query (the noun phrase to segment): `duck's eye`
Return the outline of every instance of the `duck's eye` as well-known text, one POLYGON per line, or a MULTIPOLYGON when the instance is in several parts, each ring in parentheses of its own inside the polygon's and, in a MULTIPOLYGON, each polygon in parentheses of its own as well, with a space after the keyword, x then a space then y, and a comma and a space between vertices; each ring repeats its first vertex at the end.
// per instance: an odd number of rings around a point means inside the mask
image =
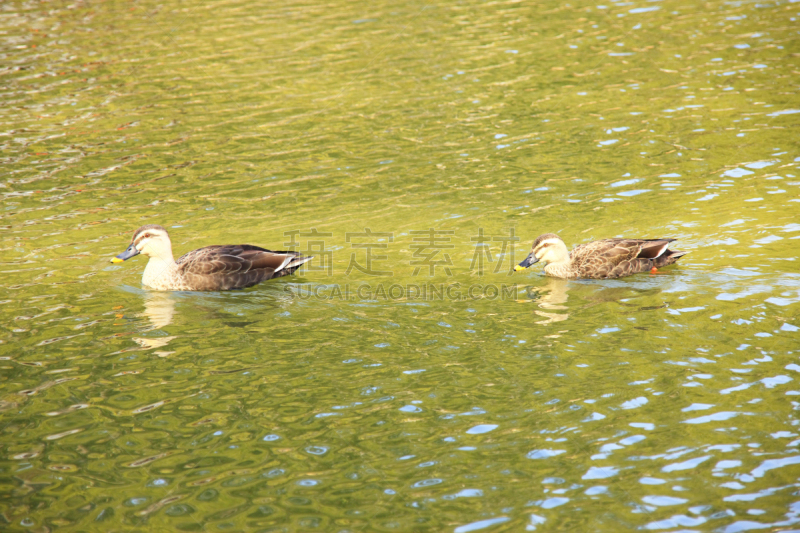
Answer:
POLYGON ((150 238, 151 235, 148 233, 147 232, 144 236, 144 238, 150 238))

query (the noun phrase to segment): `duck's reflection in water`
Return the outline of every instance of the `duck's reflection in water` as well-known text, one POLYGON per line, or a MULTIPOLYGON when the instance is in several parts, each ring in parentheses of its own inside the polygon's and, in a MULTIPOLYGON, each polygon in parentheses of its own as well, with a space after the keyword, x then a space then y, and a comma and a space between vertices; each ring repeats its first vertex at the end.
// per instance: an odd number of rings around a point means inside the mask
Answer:
MULTIPOLYGON (((140 315, 147 319, 150 324, 141 330, 144 332, 153 332, 161 329, 171 324, 175 313, 175 296, 167 292, 159 292, 153 291, 145 293, 145 304, 143 313, 140 315)), ((164 348, 176 336, 149 336, 147 337, 134 337, 131 339, 145 349, 164 348)), ((171 352, 154 352, 159 356, 164 357, 168 356, 171 352)))
POLYGON ((567 301, 568 297, 568 280, 547 277, 545 285, 535 288, 530 288, 528 292, 528 297, 535 301, 539 308, 533 312, 544 319, 535 323, 543 325, 564 321, 569 318, 567 311, 568 307, 564 305, 567 301))

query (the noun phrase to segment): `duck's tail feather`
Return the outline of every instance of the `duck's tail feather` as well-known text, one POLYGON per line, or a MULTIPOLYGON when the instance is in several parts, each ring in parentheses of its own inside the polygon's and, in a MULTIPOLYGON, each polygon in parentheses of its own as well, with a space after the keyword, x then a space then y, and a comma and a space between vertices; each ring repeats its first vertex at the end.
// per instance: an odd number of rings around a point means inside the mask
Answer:
POLYGON ((688 253, 687 251, 673 250, 667 250, 664 254, 658 257, 653 260, 655 267, 661 267, 669 265, 675 263, 677 259, 688 253))
POLYGON ((293 268, 298 267, 309 261, 315 257, 313 256, 298 256, 293 259, 287 266, 287 268, 293 268))
POLYGON ((637 256, 638 258, 653 259, 659 257, 667 251, 668 252, 667 248, 670 243, 676 239, 649 239, 639 241, 640 250, 637 256))
POLYGON ((282 265, 281 269, 285 269, 288 273, 292 273, 298 269, 301 266, 315 257, 313 256, 304 256, 297 254, 299 255, 289 257, 287 262, 283 265, 282 265))

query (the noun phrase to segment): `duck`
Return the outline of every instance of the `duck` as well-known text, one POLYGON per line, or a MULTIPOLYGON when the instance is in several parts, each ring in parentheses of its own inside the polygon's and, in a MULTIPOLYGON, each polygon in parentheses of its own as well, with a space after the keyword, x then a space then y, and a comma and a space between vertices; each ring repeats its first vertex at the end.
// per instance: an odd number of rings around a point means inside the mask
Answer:
POLYGON ((677 259, 689 252, 669 249, 669 244, 677 239, 668 238, 652 239, 629 239, 619 238, 599 240, 580 245, 569 252, 563 240, 554 233, 540 235, 533 243, 531 252, 522 262, 515 266, 514 271, 521 271, 540 261, 545 261, 544 271, 546 275, 566 279, 586 278, 591 279, 613 279, 643 272, 653 272, 658 268, 675 263, 677 259))
POLYGON ((171 239, 166 229, 157 224, 149 224, 136 229, 129 247, 122 253, 111 259, 111 263, 121 263, 142 253, 149 258, 142 277, 143 284, 152 289, 164 291, 220 291, 246 288, 267 280, 292 274, 305 263, 314 258, 291 251, 273 251, 249 244, 233 245, 213 245, 191 251, 174 260, 171 239))

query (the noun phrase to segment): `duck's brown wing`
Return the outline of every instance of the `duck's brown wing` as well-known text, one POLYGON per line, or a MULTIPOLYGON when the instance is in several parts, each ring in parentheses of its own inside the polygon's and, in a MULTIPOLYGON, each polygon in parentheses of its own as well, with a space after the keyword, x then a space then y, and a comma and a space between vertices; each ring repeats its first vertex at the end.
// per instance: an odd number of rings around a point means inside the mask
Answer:
POLYGON ((248 287, 269 279, 290 274, 311 258, 292 251, 272 251, 247 244, 211 246, 198 249, 181 256, 176 262, 181 270, 182 279, 195 290, 228 290, 248 287))
POLYGON ((589 243, 576 247, 571 253, 572 262, 581 277, 599 279, 617 278, 640 272, 648 271, 655 265, 653 260, 664 254, 668 246, 675 239, 607 239, 589 243))

